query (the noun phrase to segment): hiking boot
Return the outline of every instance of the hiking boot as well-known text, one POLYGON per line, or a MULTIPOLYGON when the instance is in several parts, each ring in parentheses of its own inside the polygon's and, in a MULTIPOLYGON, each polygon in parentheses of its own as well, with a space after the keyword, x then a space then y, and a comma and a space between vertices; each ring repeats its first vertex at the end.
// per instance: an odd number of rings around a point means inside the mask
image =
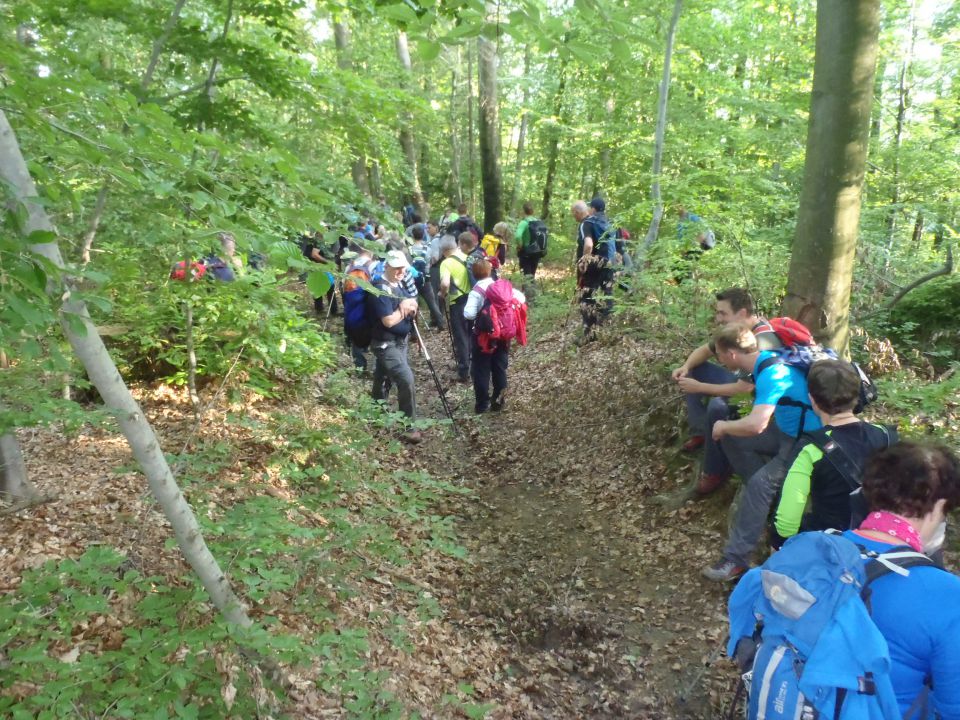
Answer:
POLYGON ((482 406, 475 406, 474 411, 475 414, 480 415, 478 414, 483 414, 487 412, 489 408, 485 406, 481 407, 482 406))
POLYGON ((702 474, 697 484, 696 491, 698 495, 703 496, 710 494, 726 483, 730 478, 732 474, 730 471, 717 474, 702 474))
POLYGON ((691 435, 682 446, 682 451, 690 453, 694 452, 702 447, 705 442, 705 435, 691 435))
POLYGON ((500 395, 493 399, 491 401, 490 409, 494 411, 501 411, 505 404, 506 391, 502 391, 500 395))
POLYGON ((713 564, 702 568, 701 572, 703 576, 709 580, 716 582, 729 582, 738 579, 745 572, 747 568, 738 564, 733 561, 722 558, 713 564))
POLYGON ((411 444, 419 444, 423 439, 423 433, 418 430, 412 430, 403 434, 400 439, 404 442, 411 444))

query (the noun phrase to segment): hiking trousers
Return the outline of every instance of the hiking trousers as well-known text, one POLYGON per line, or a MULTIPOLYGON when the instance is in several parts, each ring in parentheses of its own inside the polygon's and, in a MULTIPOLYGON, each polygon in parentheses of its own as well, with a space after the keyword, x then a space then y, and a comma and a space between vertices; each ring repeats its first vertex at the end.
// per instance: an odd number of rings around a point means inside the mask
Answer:
POLYGON ((464 311, 467 300, 467 294, 463 294, 450 305, 450 323, 453 339, 453 348, 457 366, 458 377, 462 380, 469 379, 471 336, 470 327, 464 315, 464 311))
POLYGON ((390 385, 396 386, 400 411, 412 420, 416 420, 416 403, 413 373, 409 365, 407 356, 408 344, 407 337, 386 340, 374 339, 370 344, 376 360, 373 378, 373 388, 372 395, 375 400, 386 400, 390 385))
POLYGON ((760 435, 747 438, 737 437, 722 438, 721 444, 734 469, 744 480, 739 492, 739 503, 723 554, 724 558, 743 566, 749 566, 749 562, 758 541, 765 528, 772 503, 781 488, 795 453, 796 440, 779 430, 771 418, 771 426, 760 435))
POLYGON ((426 303, 431 317, 431 325, 442 330, 446 328, 446 320, 442 311, 440 308, 436 293, 432 284, 429 279, 425 279, 418 288, 419 293, 426 303))
POLYGON ((475 339, 472 345, 472 362, 471 367, 475 397, 475 412, 484 412, 489 408, 491 400, 497 400, 507 387, 507 374, 509 358, 509 351, 508 346, 502 346, 498 343, 495 353, 483 353, 475 339), (493 392, 491 397, 490 390, 491 376, 492 378, 493 392))
MULTIPOLYGON (((707 404, 713 400, 719 400, 727 405, 726 398, 699 393, 690 393, 685 396, 689 428, 692 435, 709 435, 712 426, 708 424, 708 413, 707 404)), ((688 377, 705 384, 718 385, 736 382, 737 378, 736 374, 712 362, 705 362, 689 370, 688 377)))

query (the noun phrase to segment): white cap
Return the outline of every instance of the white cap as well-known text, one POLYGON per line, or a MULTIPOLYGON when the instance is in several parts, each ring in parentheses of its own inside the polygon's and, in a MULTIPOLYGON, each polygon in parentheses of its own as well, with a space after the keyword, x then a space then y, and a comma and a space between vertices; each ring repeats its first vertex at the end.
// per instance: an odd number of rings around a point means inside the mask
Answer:
POLYGON ((385 261, 387 266, 398 269, 407 267, 409 264, 404 253, 398 250, 393 250, 388 252, 385 261))

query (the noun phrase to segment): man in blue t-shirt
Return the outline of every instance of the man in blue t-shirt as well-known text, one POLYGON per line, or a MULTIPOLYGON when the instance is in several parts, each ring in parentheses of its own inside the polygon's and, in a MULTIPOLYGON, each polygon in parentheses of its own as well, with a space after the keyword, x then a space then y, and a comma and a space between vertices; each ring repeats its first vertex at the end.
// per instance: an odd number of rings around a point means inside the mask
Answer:
POLYGON ((703 569, 703 576, 715 581, 733 580, 744 572, 765 526, 772 502, 783 483, 792 460, 796 440, 802 433, 821 428, 820 420, 810 408, 805 373, 780 361, 776 352, 758 350, 756 338, 747 325, 731 324, 721 329, 713 338, 717 358, 728 370, 754 373, 755 399, 751 414, 737 420, 721 420, 713 424, 712 436, 720 445, 732 468, 743 480, 739 507, 721 559, 703 569))

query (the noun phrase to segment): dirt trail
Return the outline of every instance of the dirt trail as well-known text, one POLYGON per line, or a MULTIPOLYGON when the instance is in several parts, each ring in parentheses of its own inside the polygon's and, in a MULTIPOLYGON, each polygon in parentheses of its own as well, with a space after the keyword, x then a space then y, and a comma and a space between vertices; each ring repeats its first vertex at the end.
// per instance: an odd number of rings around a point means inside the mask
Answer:
MULTIPOLYGON (((558 718, 715 718, 730 700, 735 673, 726 659, 705 667, 706 660, 715 659, 726 632, 725 605, 728 589, 703 581, 698 570, 719 551, 731 490, 701 503, 662 503, 664 496, 678 498, 694 469, 675 449, 681 399, 663 382, 664 352, 610 328, 599 340, 579 350, 573 347, 574 321, 540 335, 511 360, 508 407, 503 413, 472 417, 472 389, 454 385, 451 394, 465 437, 462 454, 450 453, 451 435, 434 430, 422 451, 432 472, 476 491, 449 510, 461 518, 460 531, 471 557, 459 581, 458 601, 469 622, 498 638, 510 660, 506 672, 524 690, 530 709, 503 717, 558 718)), ((438 368, 449 368, 450 356, 445 336, 433 332, 428 338, 438 368)), ((422 393, 426 411, 440 418, 439 401, 432 387, 422 393)), ((417 376, 426 376, 426 367, 415 361, 417 376)))

